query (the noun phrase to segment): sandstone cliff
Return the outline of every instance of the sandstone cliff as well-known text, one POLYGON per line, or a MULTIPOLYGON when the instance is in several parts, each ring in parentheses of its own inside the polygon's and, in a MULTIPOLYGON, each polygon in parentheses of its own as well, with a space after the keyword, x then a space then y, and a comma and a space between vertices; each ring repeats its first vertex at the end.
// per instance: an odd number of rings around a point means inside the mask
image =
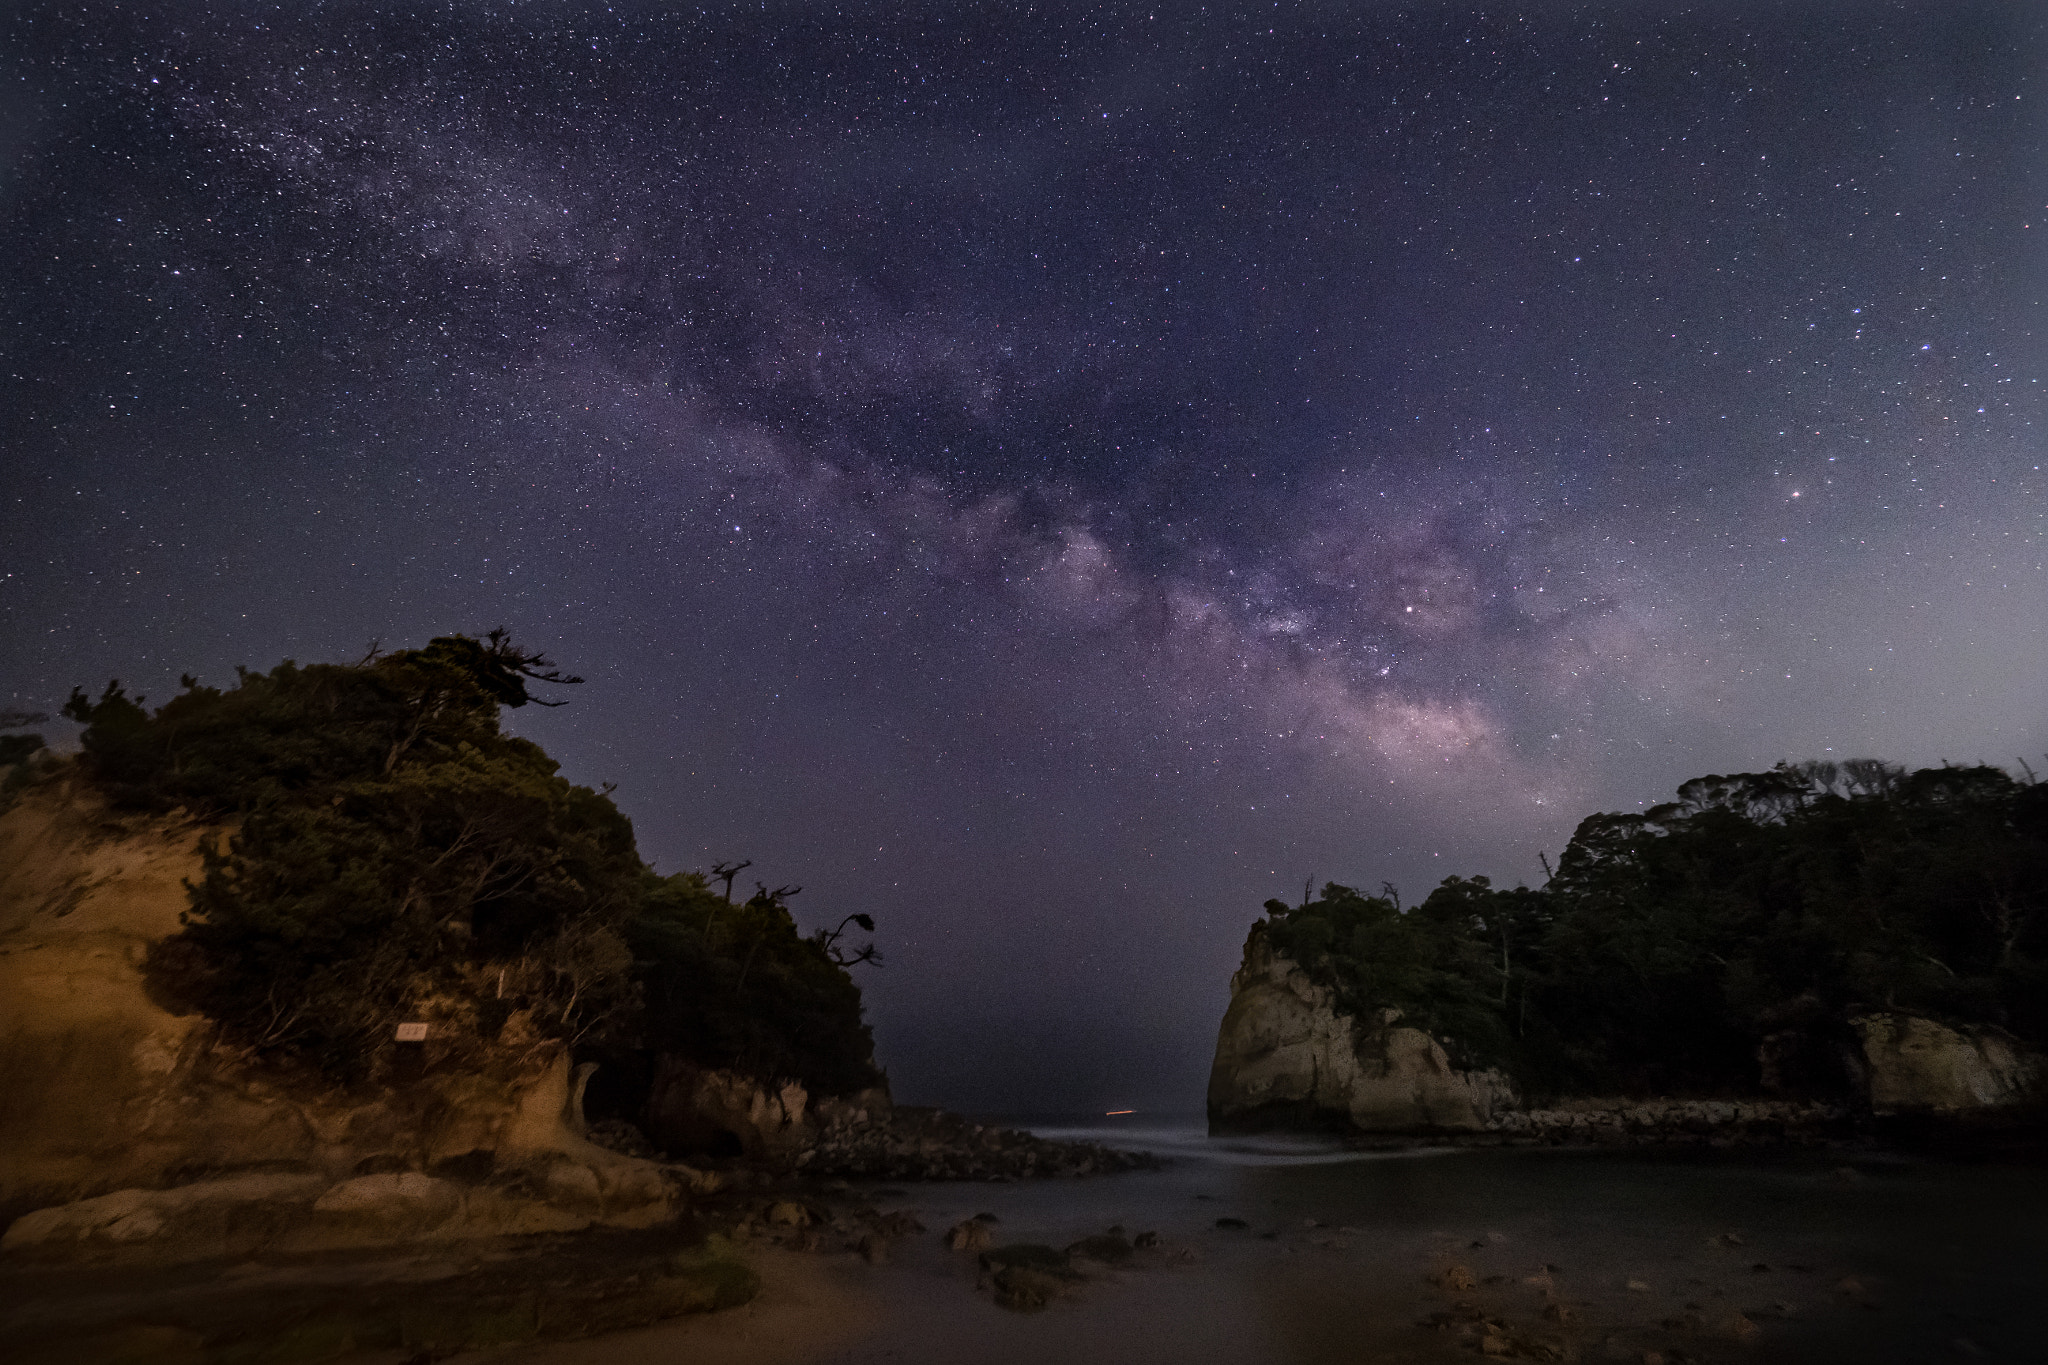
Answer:
POLYGON ((1901 1014, 1871 1013, 1851 1020, 1862 1045, 1867 1103, 1876 1115, 1911 1114, 1960 1115, 2017 1108, 2039 1103, 2048 1084, 2048 1058, 1995 1031, 1975 1030, 1967 1033, 1927 1019, 1901 1014))
POLYGON ((679 1174, 599 1148, 583 1137, 577 1081, 559 1044, 511 1047, 482 1065, 438 1065, 430 1045, 413 1074, 387 1075, 356 1093, 254 1067, 196 1014, 178 1014, 153 997, 143 970, 152 945, 177 930, 187 900, 183 882, 200 874, 200 843, 225 831, 181 817, 122 817, 73 777, 60 776, 28 791, 0 818, 0 1216, 34 1209, 7 1233, 8 1248, 72 1241, 132 1244, 173 1236, 185 1247, 202 1227, 326 1244, 399 1236, 569 1230, 596 1222, 638 1224, 668 1218, 679 1174))
POLYGON ((1274 952, 1262 932, 1254 928, 1243 965, 1232 979, 1232 997, 1221 1025, 1208 1090, 1208 1111, 1212 1128, 1231 1129, 1294 1123, 1315 1126, 1344 1125, 1367 1132, 1414 1133, 1484 1130, 1516 1101, 1507 1079, 1497 1071, 1463 1071, 1455 1068, 1440 1042, 1391 1016, 1364 1025, 1335 1009, 1330 990, 1312 982, 1298 964, 1274 952))
POLYGON ((1521 1108, 1508 1078, 1496 1070, 1460 1071, 1428 1033, 1401 1025, 1395 1012, 1364 1025, 1336 1009, 1331 990, 1313 982, 1297 963, 1274 951, 1261 927, 1254 927, 1221 1025, 1207 1093, 1211 1128, 1223 1131, 1279 1126, 1335 1127, 1379 1135, 1480 1132, 1549 1140, 1654 1141, 1733 1134, 1765 1139, 1840 1125, 1858 1112, 1884 1119, 1907 1114, 1965 1120, 2037 1115, 2048 1094, 2048 1057, 1993 1029, 1962 1030, 1917 1016, 1880 1012, 1859 1014, 1847 1021, 1855 1039, 1850 1065, 1854 1094, 1786 1094, 1735 1101, 1644 1100, 1613 1097, 1564 1099, 1534 1110, 1521 1108))

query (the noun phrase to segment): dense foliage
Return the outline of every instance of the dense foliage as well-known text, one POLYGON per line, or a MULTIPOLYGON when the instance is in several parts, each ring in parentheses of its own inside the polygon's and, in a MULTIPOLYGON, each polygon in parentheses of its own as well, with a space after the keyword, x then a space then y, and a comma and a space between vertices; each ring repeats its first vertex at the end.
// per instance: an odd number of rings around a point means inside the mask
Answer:
POLYGON ((1598 814, 1582 822, 1544 888, 1495 889, 1483 878, 1450 878, 1412 909, 1333 884, 1316 900, 1294 909, 1274 900, 1259 931, 1337 994, 1341 1007, 1368 1024, 1389 1008, 1444 1039, 1463 1062, 1503 1065, 1530 1091, 1738 1092, 1763 1088, 1810 1094, 1847 1087, 1851 1076, 1850 1020, 1861 1011, 1894 1010, 2043 1041, 2048 1031, 2048 787, 1987 767, 1904 770, 1866 759, 1695 779, 1680 788, 1677 801, 1640 814, 1598 814))
POLYGON ((266 1054, 304 1059, 341 1078, 365 1074, 401 1020, 429 1020, 439 1048, 481 1050, 501 1041, 550 1038, 589 1048, 677 1053, 697 1062, 839 1091, 874 1081, 859 992, 821 934, 804 938, 776 894, 730 907, 697 876, 657 878, 638 857, 630 824, 604 793, 569 783, 538 745, 502 732, 499 710, 532 702, 529 683, 576 683, 497 632, 483 639, 439 637, 423 649, 372 654, 355 665, 281 665, 221 691, 186 678, 184 691, 152 713, 114 682, 95 700, 75 691, 65 713, 83 724, 84 770, 117 806, 151 812, 181 808, 237 826, 224 847, 210 848, 181 933, 160 945, 151 962, 158 985, 219 1021, 231 1036, 266 1054))
POLYGON ((814 1092, 848 1093, 877 1083, 870 1032, 860 1021, 860 993, 824 933, 801 936, 781 895, 765 889, 743 903, 733 903, 709 889, 700 873, 649 879, 639 912, 627 928, 637 958, 658 966, 645 980, 644 1013, 646 1035, 665 1040, 666 1050, 694 1058, 712 1058, 751 1075, 800 1077, 814 1092))

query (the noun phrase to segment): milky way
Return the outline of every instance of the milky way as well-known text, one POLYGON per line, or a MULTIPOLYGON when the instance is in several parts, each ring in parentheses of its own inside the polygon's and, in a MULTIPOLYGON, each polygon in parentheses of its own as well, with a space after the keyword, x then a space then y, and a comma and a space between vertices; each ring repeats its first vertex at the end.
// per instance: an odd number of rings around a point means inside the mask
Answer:
POLYGON ((2043 26, 2029 5, 1492 13, 1297 5, 816 13, 817 7, 461 7, 429 17, 372 5, 16 11, 5 57, 4 314, 8 499, 0 505, 0 693, 41 709, 113 674, 161 696, 177 679, 504 624, 590 679, 562 710, 517 720, 583 781, 609 780, 664 870, 750 856, 807 922, 872 911, 887 964, 863 981, 901 1095, 983 1108, 1193 1106, 1242 933, 1263 900, 1326 878, 1417 895, 1452 871, 1533 882, 1584 813, 1657 801, 1685 777, 1826 754, 2008 763, 2048 748, 2048 486, 2042 479, 2043 26))

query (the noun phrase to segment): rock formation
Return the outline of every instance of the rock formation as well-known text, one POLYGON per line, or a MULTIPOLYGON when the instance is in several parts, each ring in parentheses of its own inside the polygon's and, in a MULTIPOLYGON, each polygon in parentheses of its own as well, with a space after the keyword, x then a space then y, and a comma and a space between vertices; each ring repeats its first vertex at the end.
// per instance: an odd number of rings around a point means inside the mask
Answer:
MULTIPOLYGON (((724 1157, 743 1156, 771 1165, 790 1166, 817 1142, 818 1128, 806 1089, 794 1080, 772 1087, 733 1072, 701 1068, 681 1058, 665 1055, 659 1060, 641 1125, 656 1146, 674 1153, 724 1157)), ((889 1106, 887 1091, 878 1089, 862 1095, 860 1104, 885 1112, 889 1106)))
MULTIPOLYGON (((1963 1031, 1926 1018, 1878 1011, 1849 1019, 1861 1053, 1849 1059, 1854 1093, 1801 1094, 1781 1084, 1773 1097, 1739 1100, 1569 1098, 1533 1110, 1520 1107, 1509 1081, 1499 1072, 1457 1070, 1438 1041, 1421 1030, 1402 1026, 1393 1010, 1365 1025, 1336 1009, 1332 991, 1313 982, 1297 963, 1274 951, 1261 927, 1253 927, 1220 1030, 1207 1095, 1212 1130, 1226 1131, 1290 1125, 1383 1134, 1490 1133, 1528 1141, 1655 1142, 1703 1139, 1770 1141, 1837 1131, 1858 1112, 1884 1118, 1914 1114, 1966 1120, 2037 1112, 2048 1096, 2048 1057, 1991 1028, 1963 1031)), ((1760 1050, 1762 1071, 1771 1074, 1773 1037, 1760 1050)))
POLYGON ((1516 1101, 1507 1079, 1497 1071, 1465 1071, 1455 1068, 1441 1044, 1420 1029, 1402 1026, 1393 1011, 1366 1026, 1335 1009, 1331 991, 1311 981, 1298 964, 1275 952, 1257 927, 1248 942, 1243 965, 1232 979, 1232 996, 1220 1028, 1208 1090, 1208 1112, 1213 1129, 1239 1129, 1290 1123, 1312 1126, 1346 1126, 1367 1132, 1414 1133, 1481 1130, 1516 1101))
POLYGON ((196 1014, 178 1014, 153 997, 144 970, 152 945, 178 930, 187 881, 201 874, 200 843, 225 831, 181 817, 121 817, 76 779, 60 778, 27 791, 0 819, 0 1211, 31 1210, 8 1230, 4 1246, 129 1245, 170 1238, 187 1254, 226 1254, 250 1239, 332 1246, 399 1237, 572 1230, 598 1223, 641 1226, 673 1216, 673 1195, 693 1174, 621 1156, 585 1139, 569 1057, 559 1045, 534 1039, 477 1065, 437 1062, 429 1044, 414 1076, 394 1075, 354 1092, 253 1066, 196 1014))
POLYGON ((1917 1113, 1947 1115, 2011 1108, 2039 1100, 2048 1074, 2048 1058, 1990 1029, 1964 1033, 1931 1020, 1901 1014, 1871 1013, 1853 1019, 1867 1067, 1868 1102, 1877 1115, 1917 1113))
POLYGON ((0 815, 0 1229, 0 1252, 37 1257, 121 1255, 166 1260, 609 1227, 645 1227, 674 1218, 687 1195, 714 1192, 726 1177, 681 1162, 702 1155, 739 1160, 757 1169, 912 1178, 1011 1178, 1127 1169, 1146 1160, 1084 1144, 1052 1143, 926 1110, 895 1110, 884 1090, 815 1101, 797 1084, 774 1085, 669 1059, 662 1065, 642 1126, 679 1161, 642 1160, 590 1141, 580 1105, 589 1070, 512 1015, 488 1056, 440 1051, 431 1037, 403 1058, 395 1042, 372 1076, 354 1089, 256 1064, 195 1013, 183 1013, 153 993, 147 968, 153 947, 179 930, 188 882, 202 875, 201 845, 229 831, 182 816, 122 816, 71 774, 33 786, 0 815))

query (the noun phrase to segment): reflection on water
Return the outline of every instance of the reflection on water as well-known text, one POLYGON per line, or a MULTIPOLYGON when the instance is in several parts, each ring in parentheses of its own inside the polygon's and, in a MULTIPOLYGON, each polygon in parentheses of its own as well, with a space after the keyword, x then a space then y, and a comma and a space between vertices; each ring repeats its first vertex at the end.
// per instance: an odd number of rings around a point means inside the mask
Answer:
POLYGON ((1041 1121, 1025 1119, 1015 1123, 1040 1137, 1061 1141, 1092 1142, 1123 1150, 1149 1152, 1162 1158, 1187 1159, 1239 1167, 1275 1167, 1321 1165, 1451 1155, 1461 1148, 1421 1146, 1388 1150, 1364 1150, 1331 1136, 1274 1133, 1250 1135, 1210 1136, 1205 1122, 1191 1120, 1078 1122, 1068 1119, 1041 1121))

